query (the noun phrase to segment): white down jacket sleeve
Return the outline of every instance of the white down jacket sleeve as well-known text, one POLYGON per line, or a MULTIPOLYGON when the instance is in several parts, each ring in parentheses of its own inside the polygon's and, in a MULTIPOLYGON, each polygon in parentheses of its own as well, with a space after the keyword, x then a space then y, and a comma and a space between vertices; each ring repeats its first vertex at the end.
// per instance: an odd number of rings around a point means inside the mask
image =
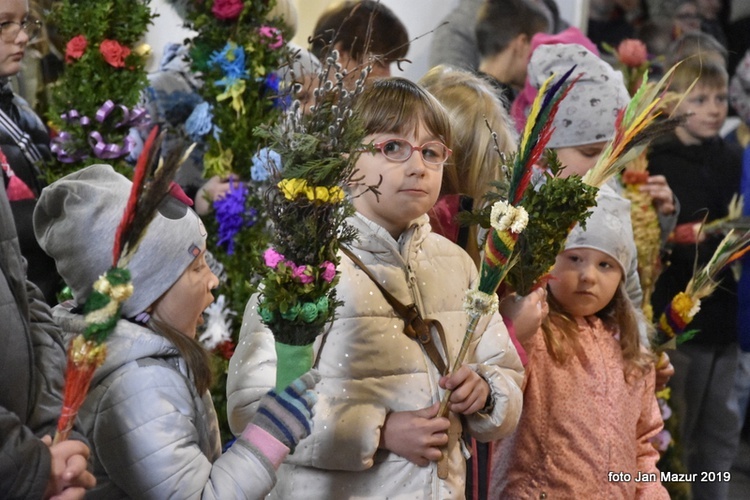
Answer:
POLYGON ((209 457, 216 457, 220 451, 201 449, 212 440, 200 434, 211 432, 210 428, 196 426, 194 419, 209 421, 215 417, 208 392, 203 397, 206 415, 195 415, 195 395, 187 390, 184 378, 172 368, 160 364, 130 370, 127 377, 119 377, 107 387, 101 397, 92 438, 96 445, 96 453, 110 478, 132 498, 147 499, 179 498, 184 499, 261 499, 273 488, 276 479, 273 467, 247 442, 239 438, 231 448, 212 463, 209 457))

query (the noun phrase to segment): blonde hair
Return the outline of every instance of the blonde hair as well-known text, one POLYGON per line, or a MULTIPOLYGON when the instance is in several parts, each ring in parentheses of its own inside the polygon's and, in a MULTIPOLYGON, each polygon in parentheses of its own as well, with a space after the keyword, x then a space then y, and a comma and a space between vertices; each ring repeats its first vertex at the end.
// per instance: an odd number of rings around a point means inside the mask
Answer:
POLYGON ((670 85, 669 90, 676 92, 684 92, 688 90, 693 83, 704 85, 711 88, 723 88, 728 86, 729 79, 726 65, 723 60, 709 53, 703 54, 696 53, 684 60, 675 68, 670 85))
MULTIPOLYGON (((450 116, 453 133, 453 155, 444 169, 441 195, 463 194, 473 198, 476 207, 480 203, 490 187, 491 182, 503 179, 500 168, 500 159, 492 133, 496 134, 497 145, 502 153, 508 154, 516 149, 516 135, 508 114, 499 98, 495 94, 493 88, 483 79, 467 71, 441 65, 431 69, 419 82, 442 103, 450 116)), ((477 243, 477 226, 472 226, 469 231, 467 251, 478 264, 479 250, 477 243)))
MULTIPOLYGON (((607 327, 618 330, 619 336, 619 341, 624 362, 624 378, 629 381, 644 375, 653 367, 654 357, 641 345, 637 313, 626 291, 624 280, 622 280, 611 301, 600 311, 594 315, 602 320, 607 327)), ((566 362, 572 354, 581 356, 582 352, 578 336, 578 327, 575 318, 563 309, 552 293, 548 293, 549 313, 542 323, 542 328, 545 344, 548 352, 555 361, 562 364, 566 362)))
POLYGON ((403 134, 412 131, 416 132, 422 123, 429 132, 451 149, 451 127, 449 117, 442 105, 436 99, 417 84, 404 78, 394 77, 376 80, 368 85, 356 101, 354 112, 364 129, 366 134, 391 133, 403 134))

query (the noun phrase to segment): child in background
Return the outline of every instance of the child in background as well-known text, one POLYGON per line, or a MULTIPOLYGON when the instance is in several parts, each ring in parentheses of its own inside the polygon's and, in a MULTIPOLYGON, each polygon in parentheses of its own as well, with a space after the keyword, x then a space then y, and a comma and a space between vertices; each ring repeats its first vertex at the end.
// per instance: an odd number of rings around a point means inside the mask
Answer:
POLYGON ((344 81, 353 85, 362 69, 367 65, 371 67, 370 78, 390 77, 391 73, 390 64, 406 57, 409 47, 409 39, 406 27, 388 6, 376 0, 343 0, 333 3, 321 14, 317 21, 312 34, 310 51, 323 63, 333 49, 339 52, 338 61, 350 76, 344 81))
MULTIPOLYGON (((684 289, 695 268, 705 265, 717 247, 723 235, 715 234, 698 237, 698 229, 704 219, 709 222, 726 216, 731 197, 740 189, 741 159, 742 151, 738 145, 727 143, 718 135, 728 111, 727 94, 728 77, 724 62, 718 58, 698 55, 687 59, 675 69, 670 89, 683 93, 695 82, 694 88, 680 101, 675 113, 688 115, 684 125, 677 128, 674 134, 653 145, 648 157, 650 172, 665 176, 683 206, 672 238, 670 265, 658 279, 652 303, 655 311, 663 310, 672 297, 684 289)), ((729 471, 739 442, 739 426, 737 410, 732 391, 737 364, 737 285, 730 270, 721 274, 721 285, 714 294, 702 301, 700 310, 690 326, 700 332, 690 341, 680 346, 672 356, 677 374, 672 381, 674 408, 680 415, 682 438, 689 472, 729 471)), ((728 495, 728 484, 723 482, 696 482, 692 484, 694 499, 722 499, 728 495)))
POLYGON ((490 183, 504 179, 500 170, 500 156, 495 146, 506 155, 516 150, 516 137, 508 116, 501 103, 487 82, 467 71, 446 66, 435 66, 418 82, 445 107, 451 120, 452 140, 452 156, 443 169, 443 178, 439 200, 429 213, 433 230, 459 244, 467 251, 478 266, 481 260, 476 226, 466 229, 460 228, 455 219, 461 205, 470 210, 482 203, 484 196, 491 188, 490 183), (492 132, 498 135, 493 140, 492 132))
POLYGON ((652 357, 641 343, 635 310, 624 287, 625 272, 635 254, 628 201, 612 193, 601 191, 584 231, 578 224, 569 235, 563 252, 557 256, 548 286, 550 310, 541 331, 526 342, 527 363, 522 417, 516 432, 496 446, 491 484, 491 498, 626 498, 668 499, 669 495, 660 483, 659 471, 655 466, 660 456, 649 440, 662 429, 663 424, 654 393, 655 379, 652 357))
MULTIPOLYGON (((129 265, 135 293, 122 306, 122 317, 107 340, 107 358, 97 370, 78 417, 92 448, 93 469, 99 483, 90 494, 92 498, 263 498, 274 485, 275 469, 303 435, 309 434, 315 376, 307 373, 279 395, 272 393, 261 397, 259 414, 238 433, 238 441, 222 456, 216 415, 209 392, 211 372, 207 353, 194 337, 204 309, 214 300, 211 291, 219 282, 205 262, 206 231, 197 215, 177 197, 168 196, 161 204, 129 265)), ((39 245, 55 259, 59 271, 71 288, 75 302, 63 303, 54 309, 55 319, 70 338, 82 332, 86 325, 81 309, 94 281, 110 267, 112 242, 131 190, 131 182, 107 165, 93 165, 60 179, 44 190, 33 217, 39 245)))
POLYGON ((35 240, 32 223, 32 215, 36 201, 44 185, 44 176, 39 166, 51 159, 49 134, 44 124, 24 99, 12 92, 10 79, 21 71, 23 59, 28 43, 37 37, 41 29, 41 22, 29 17, 29 5, 27 0, 7 0, 0 3, 0 146, 7 161, 0 160, 3 180, 8 187, 7 192, 22 254, 29 264, 27 271, 28 279, 39 288, 48 304, 57 304, 56 295, 62 286, 53 261, 44 253, 35 240))
MULTIPOLYGON (((272 494, 276 498, 330 498, 464 499, 465 462, 459 441, 463 419, 471 435, 482 441, 497 439, 513 431, 520 415, 522 366, 499 314, 483 317, 476 329, 465 365, 455 372, 443 377, 423 348, 404 333, 404 320, 398 316, 368 275, 348 257, 342 255, 337 295, 343 302, 331 327, 315 342, 315 365, 323 377, 317 386, 318 402, 313 431, 279 469, 279 483, 272 494), (449 418, 435 418, 444 388, 452 389, 449 418), (438 460, 445 453, 449 474, 445 479, 438 478, 438 460)), ((478 277, 474 263, 462 249, 430 230, 427 213, 438 198, 451 135, 449 119, 441 105, 418 85, 399 77, 373 81, 358 99, 354 112, 359 116, 367 134, 362 144, 373 148, 360 151, 355 167, 362 178, 349 187, 357 213, 347 220, 360 234, 350 250, 388 291, 404 304, 414 303, 423 318, 438 320, 445 331, 444 341, 433 329, 432 336, 444 358, 454 361, 468 322, 463 306, 464 295, 478 277), (379 197, 364 188, 381 180, 379 197)), ((252 297, 246 310, 239 343, 230 363, 227 388, 231 427, 241 429, 251 417, 258 398, 274 381, 276 360, 271 332, 263 326, 257 313, 257 297, 252 297)))
MULTIPOLYGON (((453 154, 444 169, 441 196, 429 213, 432 230, 457 243, 468 252, 479 267, 480 261, 478 226, 460 227, 455 218, 459 212, 480 206, 493 181, 500 181, 504 179, 500 171, 500 152, 509 155, 516 150, 516 138, 508 115, 490 83, 467 71, 446 66, 435 66, 419 81, 448 111, 451 121, 453 154)), ((519 337, 524 339, 536 333, 546 310, 546 291, 541 287, 524 298, 511 293, 501 298, 500 311, 515 346, 519 337)), ((467 498, 486 498, 488 482, 490 443, 480 443, 471 438, 472 456, 468 463, 467 498)))

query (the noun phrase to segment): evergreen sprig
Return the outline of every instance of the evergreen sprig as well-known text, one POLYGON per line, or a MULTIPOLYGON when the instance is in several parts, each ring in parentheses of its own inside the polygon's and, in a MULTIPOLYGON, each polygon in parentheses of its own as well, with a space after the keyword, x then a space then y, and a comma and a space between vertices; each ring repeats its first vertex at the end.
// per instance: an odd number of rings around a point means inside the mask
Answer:
MULTIPOLYGON (((150 0, 104 0, 96 2, 83 2, 72 0, 55 2, 47 21, 56 26, 61 38, 70 44, 73 39, 85 40, 86 48, 77 51, 66 48, 66 60, 63 76, 53 88, 49 112, 47 117, 52 127, 66 139, 60 146, 71 157, 66 161, 56 161, 49 169, 51 181, 91 164, 103 161, 91 148, 92 132, 99 132, 104 143, 122 145, 130 130, 119 107, 124 105, 130 112, 138 104, 141 91, 147 84, 145 68, 147 51, 141 42, 154 16, 149 7, 150 0), (101 52, 100 47, 105 40, 115 42, 128 51, 121 67, 113 66, 101 52), (117 107, 102 121, 96 120, 96 114, 108 100, 117 107), (67 120, 62 116, 73 111, 89 120, 89 124, 78 119, 67 120)), ((104 159, 118 167, 118 163, 127 153, 120 156, 104 159)), ((120 164, 118 169, 127 174, 129 169, 120 164)))

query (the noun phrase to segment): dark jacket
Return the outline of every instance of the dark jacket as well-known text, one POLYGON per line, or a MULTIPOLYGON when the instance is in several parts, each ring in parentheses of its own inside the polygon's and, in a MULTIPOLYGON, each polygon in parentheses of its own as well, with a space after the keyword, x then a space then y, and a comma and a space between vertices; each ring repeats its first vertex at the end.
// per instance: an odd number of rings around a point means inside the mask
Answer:
MULTIPOLYGON (((56 304, 55 296, 61 287, 61 279, 57 273, 53 260, 42 251, 36 241, 33 230, 32 217, 36 199, 10 202, 22 254, 28 262, 28 279, 40 288, 48 304, 56 304)), ((44 124, 24 99, 12 93, 7 82, 0 90, 0 108, 27 134, 46 162, 51 159, 49 134, 44 124)), ((45 185, 40 166, 32 163, 6 129, 0 125, 0 146, 15 174, 38 196, 45 185)))
POLYGON ((60 411, 63 375, 65 367, 65 354, 59 330, 52 321, 49 309, 37 288, 25 279, 25 265, 19 247, 4 184, 0 183, 0 343, 0 442, 0 499, 35 499, 43 496, 50 474, 50 455, 46 446, 37 438, 53 432, 60 411))
MULTIPOLYGON (((710 221, 726 216, 731 197, 739 191, 741 170, 741 147, 718 138, 708 140, 699 145, 685 146, 674 135, 653 146, 648 158, 650 175, 664 175, 675 195, 680 200, 681 208, 677 224, 696 223, 704 219, 710 221)), ((715 344, 726 344, 737 341, 737 285, 730 271, 726 270, 720 276, 721 284, 712 296, 701 301, 701 309, 688 328, 700 330, 692 342, 715 344)), ((670 264, 658 280, 652 302, 655 314, 659 314, 674 296, 685 289, 695 267, 705 265, 718 246, 723 235, 712 235, 700 244, 671 244, 670 264)))

